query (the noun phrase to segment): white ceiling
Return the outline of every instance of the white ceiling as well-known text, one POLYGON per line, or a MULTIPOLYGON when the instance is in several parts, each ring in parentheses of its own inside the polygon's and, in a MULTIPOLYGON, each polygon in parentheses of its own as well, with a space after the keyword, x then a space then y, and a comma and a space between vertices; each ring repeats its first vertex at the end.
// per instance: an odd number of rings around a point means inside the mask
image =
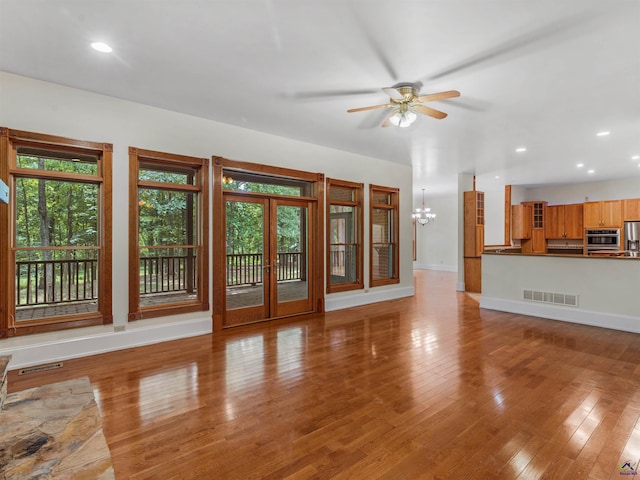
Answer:
POLYGON ((480 181, 527 186, 604 180, 640 175, 640 139, 640 0, 519 0, 392 0, 172 0, 0 0, 0 70, 40 79, 253 129, 413 166, 416 197, 426 187, 428 196, 456 191, 458 172, 475 173, 480 181), (387 103, 388 97, 379 89, 400 82, 423 82, 422 94, 457 89, 462 97, 428 104, 449 114, 444 121, 422 116, 409 128, 380 128, 381 111, 346 113, 348 108, 387 103), (89 48, 90 41, 107 41, 114 49, 113 54, 101 54, 89 48), (595 136, 602 129, 612 132, 608 137, 595 136), (518 146, 526 146, 526 153, 515 153, 518 146))

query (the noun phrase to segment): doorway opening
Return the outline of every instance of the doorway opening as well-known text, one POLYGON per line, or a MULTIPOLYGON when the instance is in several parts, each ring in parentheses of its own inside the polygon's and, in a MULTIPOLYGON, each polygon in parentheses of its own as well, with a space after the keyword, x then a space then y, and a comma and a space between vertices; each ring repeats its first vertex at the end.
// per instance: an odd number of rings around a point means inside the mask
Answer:
POLYGON ((221 239, 213 240, 216 244, 214 272, 214 329, 321 311, 323 303, 322 289, 323 267, 320 255, 320 242, 318 198, 322 193, 322 175, 243 163, 222 159, 214 159, 214 185, 220 186, 214 201, 214 222, 220 224, 221 239))

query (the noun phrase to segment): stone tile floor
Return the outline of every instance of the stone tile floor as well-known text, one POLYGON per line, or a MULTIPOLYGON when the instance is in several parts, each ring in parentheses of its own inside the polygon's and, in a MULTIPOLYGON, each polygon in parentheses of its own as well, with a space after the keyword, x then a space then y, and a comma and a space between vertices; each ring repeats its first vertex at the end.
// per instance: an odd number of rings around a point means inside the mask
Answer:
POLYGON ((8 394, 6 398, 5 408, 0 414, 0 471, 4 480, 44 479, 67 479, 80 478, 106 480, 115 478, 109 449, 102 431, 102 422, 89 379, 84 377, 8 394))

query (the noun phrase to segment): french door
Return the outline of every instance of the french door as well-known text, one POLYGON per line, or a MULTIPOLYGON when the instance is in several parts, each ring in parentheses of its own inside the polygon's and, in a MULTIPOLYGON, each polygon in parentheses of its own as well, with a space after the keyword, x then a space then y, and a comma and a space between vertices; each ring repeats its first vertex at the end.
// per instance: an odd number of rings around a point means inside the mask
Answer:
POLYGON ((226 261, 225 266, 225 312, 223 326, 227 327, 313 311, 313 286, 314 254, 313 235, 309 234, 310 225, 315 225, 315 202, 304 199, 277 198, 263 195, 254 196, 225 193, 224 200, 226 261))

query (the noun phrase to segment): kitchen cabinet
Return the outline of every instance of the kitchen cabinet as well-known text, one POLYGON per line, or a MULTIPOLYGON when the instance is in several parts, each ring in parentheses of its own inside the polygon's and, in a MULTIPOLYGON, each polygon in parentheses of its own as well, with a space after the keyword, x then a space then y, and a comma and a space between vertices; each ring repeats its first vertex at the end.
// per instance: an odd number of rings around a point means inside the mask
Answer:
POLYGON ((523 204, 531 208, 531 239, 524 239, 521 241, 522 253, 546 253, 545 224, 545 213, 547 202, 539 201, 532 202, 523 202, 523 204))
POLYGON ((464 192, 464 257, 480 257, 484 248, 484 192, 475 191, 464 192))
POLYGON ((465 290, 470 292, 481 293, 481 255, 484 249, 484 225, 485 221, 484 216, 485 212, 484 205, 484 193, 479 191, 475 190, 464 192, 464 268, 465 290))
POLYGON ((594 228, 621 228, 622 224, 622 201, 618 200, 606 200, 608 201, 590 202, 585 202, 583 206, 584 229, 594 228))
POLYGON ((546 215, 545 236, 546 239, 583 239, 583 204, 568 204, 566 205, 561 205, 547 206, 545 214, 546 215))
POLYGON ((640 221, 640 197, 635 199, 627 199, 623 200, 623 221, 640 221))
POLYGON ((530 205, 519 204, 519 205, 511 205, 511 238, 521 240, 526 239, 530 239, 532 235, 532 209, 530 205))

